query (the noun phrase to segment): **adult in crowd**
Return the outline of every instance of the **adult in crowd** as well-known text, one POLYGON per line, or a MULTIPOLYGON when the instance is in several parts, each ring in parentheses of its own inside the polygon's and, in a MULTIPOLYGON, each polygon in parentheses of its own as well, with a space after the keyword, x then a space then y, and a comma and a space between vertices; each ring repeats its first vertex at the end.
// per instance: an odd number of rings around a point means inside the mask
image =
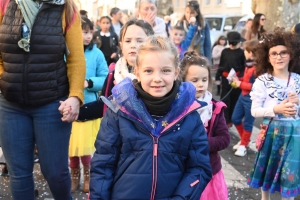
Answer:
POLYGON ((166 26, 166 25, 163 19, 158 17, 157 16, 157 0, 139 0, 138 11, 139 15, 139 19, 141 19, 147 21, 152 27, 154 31, 155 35, 165 37, 167 37, 166 26))
POLYGON ((245 37, 247 30, 250 30, 252 25, 253 19, 249 18, 246 22, 245 25, 241 31, 241 33, 240 33, 242 38, 246 39, 245 38, 245 37))
POLYGON ((189 26, 189 21, 191 17, 195 17, 196 18, 196 22, 198 26, 198 29, 193 39, 192 43, 190 47, 190 50, 194 50, 200 55, 204 56, 210 60, 212 59, 211 43, 210 36, 210 29, 209 25, 205 20, 202 14, 201 15, 200 7, 198 1, 192 0, 193 1, 188 1, 186 6, 185 9, 185 13, 180 21, 176 22, 178 26, 183 26, 187 33, 189 26))
POLYGON ((80 10, 80 15, 81 17, 85 17, 88 18, 88 12, 85 10, 80 10))
POLYGON ((113 8, 112 8, 110 12, 110 16, 112 17, 112 28, 113 28, 115 33, 120 37, 120 31, 123 25, 122 21, 121 23, 122 17, 122 12, 119 8, 115 7, 113 8))
POLYGON ((71 200, 71 181, 68 166, 68 149, 71 130, 71 122, 77 119, 80 105, 83 101, 83 90, 85 75, 85 63, 81 30, 80 15, 73 0, 42 0, 38 1, 30 0, 0 0, 0 7, 0 120, 0 141, 10 175, 10 189, 13 200, 34 200, 34 186, 33 171, 35 143, 38 148, 41 170, 50 188, 54 199, 59 200, 71 200), (64 107, 69 107, 71 112, 63 117, 61 113, 64 107))
POLYGON ((263 27, 266 21, 266 18, 264 14, 258 13, 254 15, 254 17, 251 28, 246 31, 245 38, 247 40, 260 39, 261 34, 265 32, 266 32, 264 28, 263 27))

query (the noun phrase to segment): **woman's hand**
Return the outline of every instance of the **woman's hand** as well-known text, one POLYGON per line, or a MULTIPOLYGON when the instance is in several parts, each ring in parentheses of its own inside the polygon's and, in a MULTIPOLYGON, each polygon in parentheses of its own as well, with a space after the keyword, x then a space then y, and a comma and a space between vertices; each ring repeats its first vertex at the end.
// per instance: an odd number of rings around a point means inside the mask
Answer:
POLYGON ((147 22, 153 27, 154 25, 156 15, 156 11, 150 11, 152 12, 148 12, 146 16, 143 20, 145 20, 147 22))
POLYGON ((70 97, 64 101, 60 101, 60 105, 61 104, 58 109, 63 116, 62 118, 61 118, 63 122, 72 122, 76 120, 77 120, 79 113, 80 104, 80 100, 76 97, 70 97), (70 110, 69 111, 69 112, 66 111, 70 110))
POLYGON ((295 104, 290 102, 289 103, 289 99, 286 99, 279 104, 275 106, 274 105, 273 111, 274 109, 274 113, 279 114, 283 114, 285 116, 290 117, 294 117, 296 114, 297 109, 295 108, 295 104))
POLYGON ((299 104, 299 100, 298 95, 294 92, 289 92, 288 95, 288 101, 292 103, 299 104))

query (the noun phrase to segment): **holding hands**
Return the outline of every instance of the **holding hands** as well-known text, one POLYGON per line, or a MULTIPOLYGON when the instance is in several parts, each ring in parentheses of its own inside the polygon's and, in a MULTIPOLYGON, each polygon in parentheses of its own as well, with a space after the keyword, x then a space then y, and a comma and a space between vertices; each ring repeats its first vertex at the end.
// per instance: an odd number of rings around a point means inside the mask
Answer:
POLYGON ((60 105, 58 109, 61 114, 63 115, 61 119, 62 119, 63 122, 72 122, 76 120, 77 120, 79 113, 80 104, 80 100, 76 97, 70 97, 64 101, 60 101, 60 105))

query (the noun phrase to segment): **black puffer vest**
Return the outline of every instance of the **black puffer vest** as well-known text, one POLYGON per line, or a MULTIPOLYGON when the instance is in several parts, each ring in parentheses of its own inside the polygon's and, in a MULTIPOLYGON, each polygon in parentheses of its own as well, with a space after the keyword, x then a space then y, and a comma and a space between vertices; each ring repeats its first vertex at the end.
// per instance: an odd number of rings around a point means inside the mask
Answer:
POLYGON ((24 20, 21 12, 14 0, 11 0, 9 4, 2 23, 0 27, 0 50, 3 60, 4 70, 0 84, 0 88, 6 100, 27 106, 40 106, 51 102, 63 96, 68 95, 69 89, 66 64, 64 60, 65 50, 65 40, 62 28, 62 14, 64 6, 53 5, 44 3, 38 13, 32 29, 30 41, 30 52, 26 52, 17 45, 18 41, 22 38, 21 27, 24 20))

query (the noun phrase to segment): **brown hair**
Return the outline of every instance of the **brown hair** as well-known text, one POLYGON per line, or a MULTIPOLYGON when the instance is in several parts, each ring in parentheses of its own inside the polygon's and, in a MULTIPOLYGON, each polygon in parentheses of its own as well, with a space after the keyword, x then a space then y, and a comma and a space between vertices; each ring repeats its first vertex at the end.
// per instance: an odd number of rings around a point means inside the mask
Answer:
POLYGON ((195 65, 206 68, 208 71, 208 79, 209 83, 208 86, 208 90, 211 90, 212 88, 212 80, 210 68, 211 68, 211 64, 209 61, 206 57, 200 56, 195 52, 197 51, 187 51, 189 52, 185 52, 184 57, 181 62, 180 65, 181 72, 180 73, 180 77, 182 81, 185 81, 188 70, 190 66, 195 65))
MULTIPOLYGON (((258 13, 256 14, 254 15, 256 16, 254 16, 252 24, 251 29, 253 33, 253 34, 257 34, 258 32, 258 31, 260 24, 260 20, 261 16, 265 16, 264 14, 258 13)), ((264 28, 262 27, 264 26, 261 26, 260 33, 262 33, 266 32, 264 28)))
POLYGON ((174 59, 174 64, 176 69, 178 68, 179 64, 179 56, 178 51, 174 44, 169 40, 169 38, 158 36, 149 36, 142 45, 138 48, 137 53, 136 64, 137 68, 140 63, 140 55, 146 52, 158 52, 165 51, 170 53, 174 59))
POLYGON ((282 27, 276 27, 273 32, 266 33, 262 34, 262 36, 257 47, 256 54, 255 52, 256 58, 256 75, 258 76, 263 74, 266 73, 272 74, 273 70, 273 67, 269 61, 269 52, 270 48, 280 45, 282 45, 286 47, 288 52, 290 56, 290 61, 288 65, 288 68, 289 72, 294 72, 299 73, 300 71, 299 67, 300 57, 300 38, 298 34, 291 34, 293 33, 287 31, 282 27))
POLYGON ((150 24, 143 20, 137 20, 134 19, 130 20, 126 23, 125 23, 121 29, 120 34, 120 41, 121 43, 129 26, 134 25, 138 26, 143 29, 147 36, 152 35, 154 35, 154 32, 152 26, 150 24))
POLYGON ((258 42, 258 40, 254 39, 252 40, 251 40, 243 42, 244 51, 245 50, 249 52, 253 52, 251 53, 255 54, 257 48, 258 42))
MULTIPOLYGON (((188 8, 190 8, 191 12, 196 12, 197 14, 196 20, 198 24, 202 28, 206 27, 205 26, 205 23, 204 18, 201 13, 200 8, 198 1, 194 0, 190 1, 188 1, 186 6, 185 9, 188 8)), ((181 19, 182 22, 186 20, 185 17, 185 15, 183 15, 183 17, 181 19)))
POLYGON ((75 16, 80 16, 79 12, 76 5, 73 0, 65 0, 65 8, 66 18, 66 22, 67 26, 70 26, 73 22, 75 18, 75 16))

